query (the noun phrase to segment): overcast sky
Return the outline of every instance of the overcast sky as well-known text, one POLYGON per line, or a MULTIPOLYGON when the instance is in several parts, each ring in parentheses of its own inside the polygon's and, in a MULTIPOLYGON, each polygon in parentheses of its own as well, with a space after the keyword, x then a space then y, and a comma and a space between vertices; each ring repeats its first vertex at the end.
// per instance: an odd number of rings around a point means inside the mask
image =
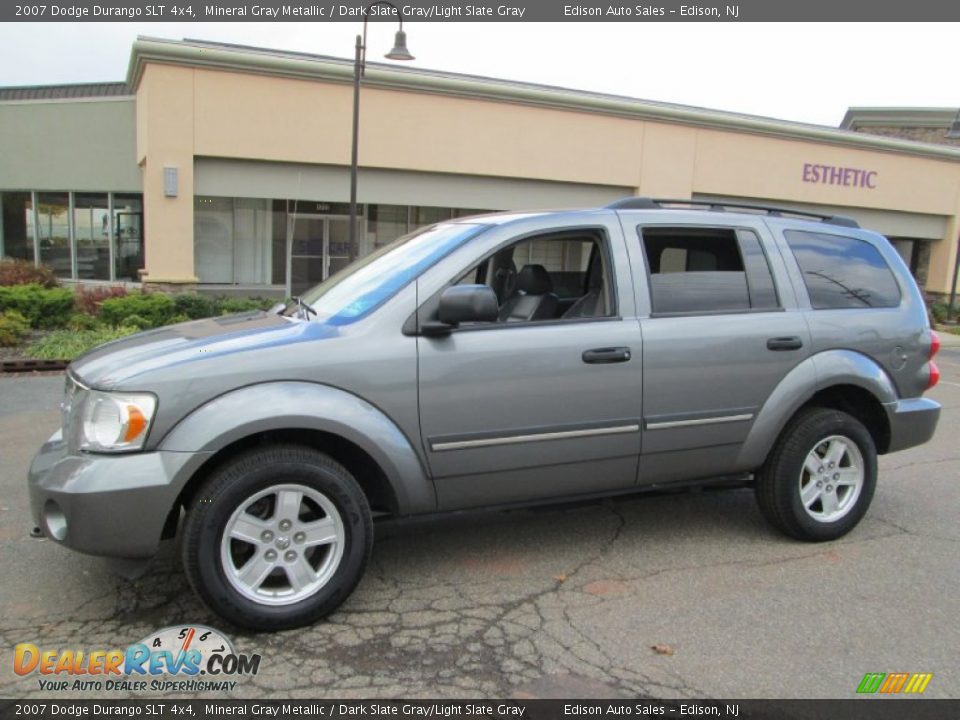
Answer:
MULTIPOLYGON (((849 106, 901 106, 958 107, 960 94, 955 78, 958 24, 694 23, 429 23, 405 22, 410 50, 416 57, 413 66, 567 87, 836 126, 849 106)), ((131 44, 138 34, 177 39, 196 38, 352 58, 354 38, 362 23, 236 23, 7 23, 0 26, 0 86, 124 80, 131 44)), ((370 23, 368 59, 379 59, 393 45, 393 23, 370 23)))

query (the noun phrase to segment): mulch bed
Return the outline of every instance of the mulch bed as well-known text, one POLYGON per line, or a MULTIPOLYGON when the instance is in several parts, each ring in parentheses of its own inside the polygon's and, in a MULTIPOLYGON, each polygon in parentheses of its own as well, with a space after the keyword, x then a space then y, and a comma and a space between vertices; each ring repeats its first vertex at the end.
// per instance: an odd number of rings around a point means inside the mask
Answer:
POLYGON ((61 372, 66 369, 70 361, 64 360, 46 360, 22 359, 0 360, 0 372, 5 374, 10 373, 28 373, 56 371, 61 372))
POLYGON ((0 347, 0 377, 11 377, 56 374, 61 374, 69 361, 60 361, 38 360, 25 357, 24 352, 27 347, 47 335, 48 331, 39 331, 33 330, 23 344, 17 347, 0 347))

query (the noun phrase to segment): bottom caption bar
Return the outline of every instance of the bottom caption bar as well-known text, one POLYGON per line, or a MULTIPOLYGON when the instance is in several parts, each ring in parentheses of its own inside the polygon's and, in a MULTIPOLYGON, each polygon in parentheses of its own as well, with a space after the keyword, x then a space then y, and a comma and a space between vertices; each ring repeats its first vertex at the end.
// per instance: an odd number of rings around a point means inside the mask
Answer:
POLYGON ((371 700, 302 700, 298 701, 137 699, 133 700, 4 700, 0 701, 0 720, 35 718, 121 718, 148 717, 152 720, 196 720, 219 717, 288 719, 293 718, 327 720, 364 717, 369 718, 521 718, 528 720, 636 717, 755 719, 788 719, 899 720, 937 720, 948 717, 960 717, 960 700, 916 700, 887 702, 881 699, 835 700, 744 700, 724 701, 630 700, 557 700, 553 699, 433 701, 371 700))

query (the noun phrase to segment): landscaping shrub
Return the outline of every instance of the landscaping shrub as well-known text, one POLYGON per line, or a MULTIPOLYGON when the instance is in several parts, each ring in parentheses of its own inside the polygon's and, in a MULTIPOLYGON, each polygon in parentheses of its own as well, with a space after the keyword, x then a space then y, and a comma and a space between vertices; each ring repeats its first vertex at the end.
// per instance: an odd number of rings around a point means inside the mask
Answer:
POLYGON ((108 299, 127 296, 127 291, 125 287, 121 286, 92 286, 88 287, 78 286, 75 291, 75 307, 78 312, 85 313, 89 315, 99 315, 102 302, 108 299))
POLYGON ((12 310, 0 313, 0 346, 11 347, 19 345, 29 332, 29 321, 21 313, 12 310))
POLYGON ((128 315, 123 321, 123 325, 134 328, 139 331, 149 329, 153 327, 150 321, 138 315, 134 314, 135 315, 128 315))
POLYGON ((26 349, 26 353, 30 358, 55 360, 71 360, 102 344, 137 332, 136 328, 130 327, 100 327, 93 330, 74 331, 70 330, 59 330, 51 333, 26 349))
POLYGON ((159 293, 133 294, 124 297, 112 298, 103 301, 101 305, 100 319, 106 325, 121 326, 129 324, 126 320, 133 315, 146 322, 148 327, 157 327, 167 324, 176 313, 176 307, 174 301, 170 296, 159 293))
POLYGON ((67 328, 75 331, 92 330, 100 327, 99 321, 94 317, 90 315, 81 313, 74 313, 67 323, 67 328))
POLYGON ((261 310, 267 310, 271 307, 276 304, 277 300, 273 299, 257 297, 248 298, 244 297, 237 297, 221 296, 214 300, 215 314, 220 315, 261 310))
POLYGON ((182 313, 173 316, 169 321, 168 324, 171 325, 187 322, 189 322, 193 319, 182 313))
POLYGON ((45 288, 38 284, 28 284, 26 285, 0 286, 0 312, 14 310, 26 317, 32 327, 44 329, 65 327, 73 311, 74 294, 70 290, 62 288, 45 288))
POLYGON ((184 293, 173 296, 173 299, 177 315, 183 315, 190 319, 199 319, 209 317, 218 314, 215 303, 211 298, 196 294, 184 293))
POLYGON ((934 302, 929 307, 931 318, 937 323, 942 323, 948 319, 949 307, 946 303, 940 302, 934 302))
POLYGON ((12 259, 0 259, 0 286, 9 286, 35 284, 48 288, 54 288, 59 286, 59 281, 50 268, 46 266, 35 267, 32 262, 12 259))

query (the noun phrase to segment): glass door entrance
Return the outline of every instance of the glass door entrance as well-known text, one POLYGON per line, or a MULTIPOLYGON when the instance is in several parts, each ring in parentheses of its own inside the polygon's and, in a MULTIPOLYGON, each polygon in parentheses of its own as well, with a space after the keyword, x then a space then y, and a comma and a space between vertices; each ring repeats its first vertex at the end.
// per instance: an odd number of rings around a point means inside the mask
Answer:
POLYGON ((296 296, 340 270, 350 262, 349 221, 348 217, 298 213, 289 215, 287 231, 288 255, 287 289, 289 295, 296 296))
MULTIPOLYGON (((349 233, 349 218, 337 217, 326 217, 326 226, 328 242, 327 265, 327 274, 325 278, 338 272, 349 264, 351 260, 349 233)), ((354 253, 354 260, 357 254, 354 253)))

